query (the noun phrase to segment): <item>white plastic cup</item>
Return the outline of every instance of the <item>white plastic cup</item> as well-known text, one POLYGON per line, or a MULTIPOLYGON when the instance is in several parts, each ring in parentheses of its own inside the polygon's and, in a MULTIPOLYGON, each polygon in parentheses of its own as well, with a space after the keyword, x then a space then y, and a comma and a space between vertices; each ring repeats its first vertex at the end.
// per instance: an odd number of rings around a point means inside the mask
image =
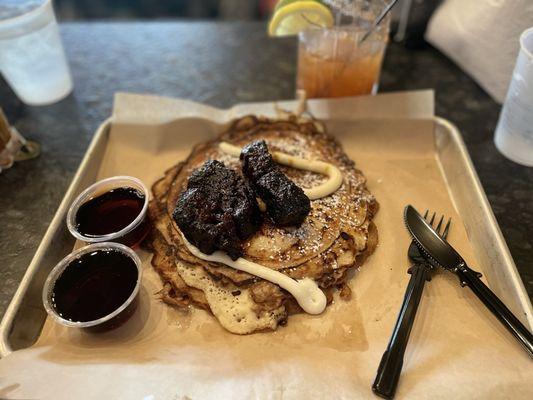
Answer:
POLYGON ((496 146, 502 154, 514 162, 528 166, 533 166, 533 28, 529 28, 522 33, 520 39, 520 49, 506 99, 501 112, 495 135, 495 142, 496 146))
POLYGON ((71 76, 60 38, 58 26, 52 5, 52 0, 9 0, 0 3, 0 71, 13 90, 22 101, 29 105, 45 105, 54 103, 64 98, 72 91, 73 85, 71 76))

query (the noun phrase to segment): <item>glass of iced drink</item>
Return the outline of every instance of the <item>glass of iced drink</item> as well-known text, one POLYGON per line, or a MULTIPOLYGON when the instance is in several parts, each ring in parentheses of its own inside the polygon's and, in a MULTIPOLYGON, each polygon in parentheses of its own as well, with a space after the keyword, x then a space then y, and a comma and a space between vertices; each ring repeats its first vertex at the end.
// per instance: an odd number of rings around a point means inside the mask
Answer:
POLYGON ((352 15, 342 15, 337 17, 338 24, 331 28, 311 28, 299 33, 297 83, 297 89, 306 91, 307 98, 323 98, 352 96, 376 93, 384 54, 388 40, 390 17, 386 17, 378 27, 364 40, 365 35, 369 30, 374 19, 385 6, 385 1, 380 0, 365 2, 365 8, 354 9, 352 15))
POLYGON ((30 105, 42 105, 54 103, 68 95, 72 90, 72 81, 69 68, 65 57, 51 0, 0 0, 0 71, 8 83, 23 102, 30 105))

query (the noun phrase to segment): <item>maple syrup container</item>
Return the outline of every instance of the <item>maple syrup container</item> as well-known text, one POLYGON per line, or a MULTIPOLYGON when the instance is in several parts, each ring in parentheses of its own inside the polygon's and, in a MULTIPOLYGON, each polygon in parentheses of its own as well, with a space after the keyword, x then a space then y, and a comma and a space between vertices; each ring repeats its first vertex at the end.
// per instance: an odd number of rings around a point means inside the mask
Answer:
POLYGON ((109 241, 121 243, 131 247, 139 245, 149 231, 149 223, 146 217, 149 199, 149 192, 143 183, 137 178, 126 176, 117 176, 99 181, 81 193, 72 204, 67 215, 67 226, 72 235, 78 239, 87 243, 93 243, 109 241))
POLYGON ((139 302, 139 295, 142 272, 140 259, 133 250, 119 243, 105 242, 88 245, 70 254, 58 263, 50 273, 45 282, 42 295, 44 307, 49 315, 57 322, 65 326, 80 328, 92 332, 104 332, 121 326, 134 314, 139 302))

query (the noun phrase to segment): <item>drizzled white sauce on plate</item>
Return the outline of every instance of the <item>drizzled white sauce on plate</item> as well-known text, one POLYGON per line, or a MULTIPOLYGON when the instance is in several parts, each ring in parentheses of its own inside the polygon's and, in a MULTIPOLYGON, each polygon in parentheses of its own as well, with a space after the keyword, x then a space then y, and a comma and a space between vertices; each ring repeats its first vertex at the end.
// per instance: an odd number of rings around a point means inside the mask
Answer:
POLYGON ((233 260, 225 253, 221 251, 216 251, 210 255, 203 253, 196 247, 187 241, 187 239, 182 235, 183 240, 188 250, 196 257, 206 261, 217 262, 261 278, 278 285, 287 291, 293 296, 304 311, 310 314, 319 314, 323 312, 327 303, 326 297, 324 293, 312 279, 308 278, 300 280, 295 280, 284 274, 259 264, 250 261, 243 258, 233 260))
MULTIPOLYGON (((326 162, 314 160, 308 160, 280 152, 270 152, 275 162, 287 166, 299 169, 313 172, 328 176, 328 180, 321 184, 311 188, 307 188, 303 189, 305 194, 310 200, 314 200, 329 196, 335 192, 342 185, 343 179, 341 171, 334 165, 326 162)), ((219 145, 220 150, 235 157, 239 157, 242 149, 226 142, 221 142, 219 145)))

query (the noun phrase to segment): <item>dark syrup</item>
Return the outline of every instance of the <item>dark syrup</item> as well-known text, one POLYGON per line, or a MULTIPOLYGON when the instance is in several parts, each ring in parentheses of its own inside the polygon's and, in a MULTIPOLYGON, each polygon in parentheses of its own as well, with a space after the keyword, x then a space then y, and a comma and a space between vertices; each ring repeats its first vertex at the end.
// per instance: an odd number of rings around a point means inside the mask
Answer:
POLYGON ((79 232, 86 236, 95 237, 117 232, 124 228, 134 221, 141 211, 144 203, 144 195, 134 188, 127 187, 113 189, 101 195, 86 202, 79 207, 76 216, 76 227, 79 232))
MULTIPOLYGON (((117 232, 123 229, 133 222, 141 212, 145 201, 145 196, 139 191, 130 187, 119 188, 113 189, 101 195, 86 202, 80 206, 76 214, 76 230, 83 235, 89 237, 97 237, 117 232)), ((148 230, 148 224, 144 221, 133 230, 121 238, 113 240, 130 246, 138 244, 144 237, 148 230)))
MULTIPOLYGON (((63 318, 75 322, 84 322, 99 319, 117 310, 131 295, 136 285, 138 278, 138 272, 135 262, 127 255, 119 251, 111 250, 98 250, 83 255, 69 264, 56 281, 52 290, 52 304, 57 313, 63 318)), ((112 327, 125 321, 135 309, 134 305, 131 310, 127 308, 116 317, 112 327), (122 313, 126 314, 120 318, 122 313)))

